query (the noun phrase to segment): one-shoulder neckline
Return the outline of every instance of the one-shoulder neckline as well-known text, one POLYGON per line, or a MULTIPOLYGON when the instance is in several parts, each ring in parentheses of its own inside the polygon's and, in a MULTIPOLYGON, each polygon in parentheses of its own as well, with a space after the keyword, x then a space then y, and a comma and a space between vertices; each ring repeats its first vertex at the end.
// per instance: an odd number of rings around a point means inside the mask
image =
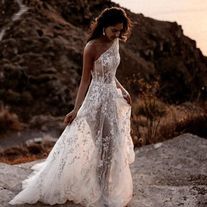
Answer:
POLYGON ((117 38, 115 39, 114 40, 110 47, 107 49, 102 53, 100 55, 94 62, 94 63, 98 61, 102 56, 112 48, 114 44, 117 40, 117 38))

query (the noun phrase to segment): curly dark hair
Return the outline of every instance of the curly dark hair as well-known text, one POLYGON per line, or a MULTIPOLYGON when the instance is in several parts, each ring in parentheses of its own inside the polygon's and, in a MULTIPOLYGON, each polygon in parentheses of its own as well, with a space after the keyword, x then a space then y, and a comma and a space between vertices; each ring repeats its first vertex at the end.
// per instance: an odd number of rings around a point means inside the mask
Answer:
POLYGON ((119 38, 124 41, 126 41, 128 38, 131 32, 132 24, 132 22, 124 10, 124 9, 117 7, 110 7, 112 8, 107 8, 103 10, 99 16, 92 22, 90 29, 91 29, 89 37, 87 41, 88 42, 91 40, 98 38, 102 35, 103 31, 103 28, 107 28, 106 27, 115 25, 119 23, 123 23, 123 29, 120 34, 120 36, 119 38))

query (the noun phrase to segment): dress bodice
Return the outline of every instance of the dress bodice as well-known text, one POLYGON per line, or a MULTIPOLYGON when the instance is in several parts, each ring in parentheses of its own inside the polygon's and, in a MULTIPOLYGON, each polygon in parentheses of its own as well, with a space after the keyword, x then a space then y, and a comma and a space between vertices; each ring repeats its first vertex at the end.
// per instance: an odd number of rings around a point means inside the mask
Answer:
POLYGON ((120 62, 119 47, 119 38, 116 38, 112 44, 111 47, 101 54, 97 60, 95 60, 93 69, 91 72, 92 76, 92 80, 95 81, 103 83, 112 83, 115 79, 116 70, 120 62))

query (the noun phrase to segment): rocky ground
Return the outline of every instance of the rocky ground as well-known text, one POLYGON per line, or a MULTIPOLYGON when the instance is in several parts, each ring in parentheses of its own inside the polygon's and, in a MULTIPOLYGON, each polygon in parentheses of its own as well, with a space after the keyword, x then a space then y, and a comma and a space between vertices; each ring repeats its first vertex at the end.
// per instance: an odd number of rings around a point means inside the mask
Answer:
MULTIPOLYGON (((133 198, 128 207, 207 207, 207 201, 207 140, 191 134, 184 134, 170 140, 160 143, 143 147, 136 151, 136 160, 131 166, 131 170, 133 178, 134 188, 134 193, 133 198)), ((26 178, 31 171, 30 167, 35 163, 33 161, 29 163, 21 164, 11 166, 3 163, 0 164, 0 201, 1 207, 9 207, 7 203, 21 188, 21 181, 26 178)), ((69 202, 62 205, 56 205, 54 206, 71 207, 81 207, 69 202)), ((40 207, 47 206, 40 203, 34 205, 34 207, 40 207)), ((31 206, 26 204, 21 207, 27 207, 31 206)))

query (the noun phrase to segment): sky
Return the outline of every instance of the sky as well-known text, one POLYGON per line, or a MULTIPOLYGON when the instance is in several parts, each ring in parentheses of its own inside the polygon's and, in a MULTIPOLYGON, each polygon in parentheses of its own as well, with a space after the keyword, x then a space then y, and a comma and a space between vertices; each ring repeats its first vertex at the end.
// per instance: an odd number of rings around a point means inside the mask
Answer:
POLYGON ((135 13, 141 13, 145 16, 160 20, 172 21, 176 21, 180 26, 181 24, 185 35, 196 41, 197 47, 201 49, 202 53, 207 57, 207 0, 111 0, 114 2, 118 3, 122 6, 130 10, 135 13))

